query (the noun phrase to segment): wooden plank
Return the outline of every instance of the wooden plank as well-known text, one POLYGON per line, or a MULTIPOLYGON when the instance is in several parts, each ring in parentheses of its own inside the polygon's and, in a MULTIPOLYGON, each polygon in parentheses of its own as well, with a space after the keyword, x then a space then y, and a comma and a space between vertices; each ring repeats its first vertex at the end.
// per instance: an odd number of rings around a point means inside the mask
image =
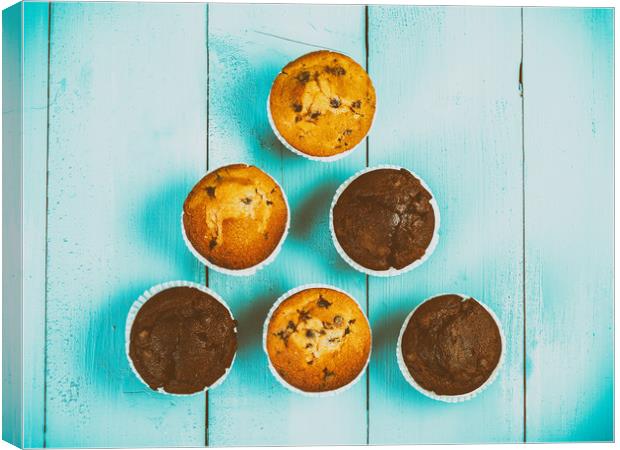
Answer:
POLYGON ((30 448, 42 447, 44 443, 45 371, 45 356, 46 242, 47 160, 47 117, 49 2, 25 2, 24 7, 24 71, 23 75, 24 115, 23 155, 28 167, 23 186, 23 228, 24 238, 23 307, 28 313, 28 325, 23 329, 24 399, 24 446, 30 448))
POLYGON ((3 215, 2 220, 2 236, 3 240, 2 255, 2 316, 3 320, 2 373, 3 396, 2 433, 3 439, 19 447, 23 445, 23 400, 22 396, 23 382, 22 347, 23 342, 22 311, 23 288, 22 281, 23 254, 22 249, 22 175, 23 159, 22 136, 23 126, 22 117, 23 109, 22 86, 23 54, 23 5, 19 3, 2 11, 2 42, 3 58, 2 73, 3 77, 2 112, 3 129, 2 138, 2 163, 3 167, 2 186, 3 215))
POLYGON ((525 8, 524 13, 524 50, 525 158, 527 345, 527 441, 613 441, 613 95, 613 9, 525 8))
POLYGON ((426 180, 436 196, 441 214, 440 241, 435 253, 423 266, 397 278, 381 279, 371 278, 369 285, 370 318, 375 336, 374 356, 370 368, 370 444, 505 442, 521 441, 523 437, 523 404, 522 179, 521 102, 518 83, 521 39, 520 10, 515 8, 411 7, 371 7, 369 12, 370 72, 375 81, 380 109, 370 141, 370 164, 391 163, 410 168, 426 180), (397 366, 395 348, 398 332, 407 314, 426 297, 445 292, 466 293, 486 303, 497 313, 507 337, 505 364, 496 382, 476 398, 461 404, 446 404, 426 398, 406 383, 397 366))
POLYGON ((181 279, 204 281, 204 270, 185 248, 179 228, 183 199, 206 165, 206 6, 199 4, 81 3, 53 3, 51 11, 51 44, 49 158, 47 374, 47 446, 60 447, 200 446, 204 444, 205 396, 175 397, 154 393, 142 385, 130 370, 124 352, 124 325, 129 306, 146 288, 166 280, 181 279))
POLYGON ((281 183, 288 196, 292 212, 292 224, 289 236, 277 260, 254 276, 236 279, 209 271, 209 285, 226 298, 239 322, 240 347, 234 369, 225 383, 209 394, 209 445, 245 445, 361 444, 366 442, 366 384, 364 379, 350 390, 333 397, 312 399, 286 391, 270 374, 261 344, 262 326, 269 307, 282 293, 298 285, 313 282, 331 283, 350 292, 363 303, 365 299, 365 277, 347 267, 337 254, 330 240, 327 220, 331 199, 338 185, 357 170, 364 166, 365 154, 363 147, 339 162, 329 163, 314 162, 292 154, 278 143, 269 126, 266 114, 266 102, 272 81, 285 64, 296 57, 319 48, 331 48, 348 54, 363 64, 365 59, 364 8, 360 6, 274 5, 237 5, 213 4, 209 7, 209 163, 211 168, 238 161, 255 164, 268 172, 281 183))

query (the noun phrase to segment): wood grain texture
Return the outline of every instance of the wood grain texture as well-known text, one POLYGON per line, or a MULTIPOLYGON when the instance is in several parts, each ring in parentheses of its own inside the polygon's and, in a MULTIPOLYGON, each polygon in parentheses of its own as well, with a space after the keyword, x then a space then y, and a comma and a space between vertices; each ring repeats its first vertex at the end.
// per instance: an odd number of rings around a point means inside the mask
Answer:
POLYGON ((267 122, 266 103, 272 81, 286 63, 305 53, 323 48, 335 49, 351 56, 363 64, 365 57, 364 34, 364 7, 354 6, 272 5, 234 5, 212 4, 209 9, 209 167, 213 168, 233 162, 245 162, 258 165, 280 182, 288 196, 292 215, 290 234, 277 260, 254 276, 235 279, 209 271, 209 283, 230 305, 239 323, 239 352, 234 368, 224 384, 209 394, 209 445, 269 445, 362 444, 366 442, 366 386, 365 379, 346 392, 330 398, 308 398, 289 392, 277 382, 268 370, 267 359, 262 349, 262 326, 269 308, 278 297, 290 288, 307 283, 330 283, 348 291, 365 303, 365 278, 346 266, 337 254, 330 240, 327 219, 331 199, 338 185, 357 170, 364 166, 365 154, 363 147, 341 161, 327 164, 307 160, 288 151, 277 140, 267 122))
POLYGON ((370 166, 382 163, 398 164, 413 170, 429 184, 437 199, 441 215, 440 239, 436 251, 424 265, 402 276, 386 279, 371 278, 369 286, 370 319, 375 337, 374 355, 370 366, 370 400, 369 437, 372 444, 498 442, 517 442, 523 439, 523 394, 522 195, 521 107, 518 82, 521 38, 519 8, 439 8, 371 7, 369 17, 370 71, 376 86, 380 109, 370 140, 370 166), (498 315, 507 338, 505 364, 494 384, 473 400, 460 404, 447 404, 428 399, 407 384, 397 366, 395 348, 399 330, 407 314, 426 297, 445 292, 464 293, 486 303, 498 315))
POLYGON ((53 3, 51 11, 51 45, 49 153, 47 372, 47 446, 61 447, 201 446, 204 442, 204 396, 181 398, 155 393, 141 384, 129 368, 124 351, 124 327, 129 306, 146 288, 164 281, 178 279, 204 281, 204 271, 185 248, 180 231, 180 216, 185 195, 205 167, 206 129, 206 94, 205 5, 82 3, 53 3))
POLYGON ((23 363, 22 359, 23 319, 22 305, 23 297, 22 275, 23 261, 22 241, 23 235, 22 207, 23 155, 22 151, 23 115, 22 81, 23 61, 23 5, 19 3, 2 11, 2 46, 3 54, 2 77, 2 119, 3 123, 2 142, 2 200, 3 204, 2 227, 2 300, 2 334, 2 385, 3 389, 2 439, 19 447, 23 445, 23 417, 24 407, 22 395, 23 385, 23 363))
POLYGON ((613 441, 613 63, 613 9, 573 9, 525 8, 524 13, 525 185, 526 197, 527 377, 527 441, 613 441))
MULTIPOLYGON (((32 2, 24 8, 24 152, 25 182, 14 169, 4 175, 4 262, 4 333, 21 335, 15 302, 22 294, 16 263, 21 257, 20 190, 23 186, 24 275, 22 295, 30 326, 24 329, 24 374, 17 353, 4 351, 5 402, 15 414, 4 415, 4 438, 17 443, 21 437, 21 382, 24 386, 25 445, 59 447, 204 446, 267 445, 438 443, 613 440, 613 214, 613 10, 605 9, 501 8, 369 6, 367 20, 364 6, 54 3, 48 18, 48 4, 32 2), (205 282, 205 271, 184 246, 179 228, 183 198, 206 171, 233 162, 249 162, 267 171, 284 186, 293 213, 290 234, 277 260, 252 277, 235 278, 210 271, 207 282, 229 303, 239 324, 239 354, 229 378, 206 397, 179 398, 153 393, 134 377, 124 355, 124 323, 130 304, 148 287, 174 278, 205 282), (266 101, 272 81, 282 67, 297 56, 321 48, 339 50, 368 65, 377 91, 378 110, 368 147, 369 164, 402 164, 419 175, 433 188, 441 213, 440 243, 434 255, 421 267, 400 277, 368 280, 341 260, 331 242, 327 223, 330 201, 339 184, 367 164, 365 146, 339 162, 324 164, 293 155, 277 141, 267 122, 266 101), (309 399, 287 391, 271 376, 261 342, 262 324, 272 302, 291 287, 316 282, 333 284, 352 293, 364 306, 369 301, 374 343, 369 375, 350 390, 331 398, 309 399), (506 360, 497 381, 478 397, 462 404, 444 404, 425 398, 404 382, 395 360, 397 334, 407 313, 427 297, 444 292, 466 293, 488 304, 498 315, 507 338, 506 360), (519 67, 523 59, 524 97, 519 96, 519 67), (49 169, 48 205, 45 211, 45 172, 49 169), (51 38, 47 79, 47 33, 51 38), (47 238, 40 228, 47 219, 47 238)), ((21 5, 4 11, 4 93, 19 92, 21 5)), ((3 167, 22 167, 21 154, 7 151, 20 141, 21 99, 14 95, 3 98, 3 167)))
POLYGON ((23 157, 27 164, 27 177, 23 184, 23 235, 24 239, 23 254, 23 309, 28 312, 28 325, 23 329, 24 398, 24 446, 30 448, 42 447, 44 444, 45 372, 46 254, 47 151, 47 115, 49 4, 45 2, 28 2, 23 4, 24 12, 23 33, 24 57, 23 88, 24 104, 23 157))

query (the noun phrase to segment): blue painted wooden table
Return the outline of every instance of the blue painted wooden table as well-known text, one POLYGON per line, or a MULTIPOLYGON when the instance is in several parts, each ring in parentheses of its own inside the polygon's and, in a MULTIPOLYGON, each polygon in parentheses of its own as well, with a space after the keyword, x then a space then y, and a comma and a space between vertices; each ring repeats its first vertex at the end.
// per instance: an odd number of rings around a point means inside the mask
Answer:
POLYGON ((24 328, 24 445, 58 447, 350 444, 612 440, 613 436, 613 243, 613 13, 610 9, 183 4, 25 3, 4 12, 5 36, 18 36, 23 14, 23 140, 24 306, 29 322, 24 328), (133 376, 124 356, 124 323, 129 306, 147 287, 173 278, 205 282, 227 300, 239 322, 239 354, 228 380, 206 396, 172 397, 150 392, 133 376), (262 322, 272 302, 285 290, 310 282, 331 283, 350 292, 364 303, 373 328, 373 355, 365 379, 347 392, 331 398, 304 398, 283 389, 269 373, 260 340, 262 322), (345 265, 331 244, 327 223, 330 200, 337 186, 357 170, 384 162, 414 169, 432 187, 441 209, 442 225, 439 247, 424 266, 394 279, 368 278, 345 265), (292 230, 276 262, 253 276, 240 279, 206 271, 184 247, 178 219, 186 193, 207 169, 239 161, 256 164, 274 176, 286 190, 292 210, 292 230), (294 155, 280 145, 268 125, 265 108, 270 85, 280 68, 299 55, 322 47, 346 53, 367 67, 377 90, 378 112, 366 145, 338 163, 316 163, 294 155), (396 365, 395 348, 399 327, 409 311, 427 297, 440 292, 466 292, 493 307, 507 335, 506 362, 496 382, 478 398, 462 404, 443 404, 424 397, 405 383, 396 365))

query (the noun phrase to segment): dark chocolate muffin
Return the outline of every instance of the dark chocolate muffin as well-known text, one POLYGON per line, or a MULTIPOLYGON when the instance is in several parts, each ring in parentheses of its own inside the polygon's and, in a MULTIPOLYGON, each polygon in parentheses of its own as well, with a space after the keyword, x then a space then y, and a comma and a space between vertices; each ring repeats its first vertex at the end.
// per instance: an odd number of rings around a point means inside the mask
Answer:
POLYGON ((365 268, 378 271, 384 271, 391 268, 402 269, 420 259, 424 256, 433 238, 436 220, 434 210, 431 203, 432 195, 412 173, 404 169, 382 168, 363 173, 351 182, 340 195, 333 209, 333 228, 338 242, 346 254, 354 261, 365 268))
POLYGON ((224 305, 210 295, 196 288, 183 286, 169 288, 154 295, 141 306, 133 322, 130 335, 129 354, 135 368, 145 382, 154 390, 163 389, 166 393, 183 394, 192 394, 210 386, 223 376, 231 365, 237 348, 236 323, 229 311, 224 305))
POLYGON ((442 295, 426 301, 417 308, 410 319, 402 336, 401 347, 403 360, 409 372, 419 386, 438 395, 459 395, 472 392, 485 383, 499 363, 502 352, 502 343, 499 328, 493 317, 482 305, 472 298, 464 298, 459 295, 442 295))

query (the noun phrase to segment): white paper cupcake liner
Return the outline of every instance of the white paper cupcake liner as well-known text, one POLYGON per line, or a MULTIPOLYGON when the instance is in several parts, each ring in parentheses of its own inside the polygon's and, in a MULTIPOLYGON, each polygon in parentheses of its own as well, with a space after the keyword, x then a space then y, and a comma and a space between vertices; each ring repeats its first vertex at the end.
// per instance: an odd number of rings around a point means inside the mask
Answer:
MULTIPOLYGON (((378 98, 375 99, 375 110, 368 130, 358 144, 343 152, 335 155, 322 157, 307 154, 302 151, 297 149, 287 141, 279 132, 273 120, 270 108, 270 100, 271 90, 273 87, 273 82, 267 101, 267 115, 269 123, 275 135, 278 139, 287 149, 296 154, 312 161, 331 162, 339 160, 351 154, 358 148, 364 144, 367 137, 372 129, 378 110, 378 98)), ((341 52, 337 52, 350 58, 355 61, 355 59, 341 52)))
MULTIPOLYGON (((265 171, 262 171, 266 174, 273 180, 280 189, 287 211, 287 218, 284 231, 277 245, 270 255, 264 260, 253 266, 242 269, 232 269, 219 266, 211 262, 196 250, 188 238, 185 229, 183 217, 184 217, 184 211, 181 212, 181 227, 183 239, 187 247, 197 260, 209 268, 221 273, 234 276, 249 276, 254 274, 261 269, 273 262, 278 255, 287 237, 289 231, 291 220, 291 212, 286 193, 278 181, 265 171)), ((218 167, 207 172, 201 179, 217 170, 222 168, 218 167)), ((226 165, 242 164, 249 166, 248 164, 242 163, 232 163, 226 165)))
POLYGON ((267 315, 263 328, 263 349, 266 355, 270 371, 279 383, 287 389, 295 393, 308 397, 328 397, 336 395, 349 389, 359 381, 364 375, 369 363, 372 351, 372 331, 367 317, 359 303, 351 294, 341 289, 331 285, 325 284, 306 284, 291 289, 279 297, 272 306, 267 315), (351 382, 339 388, 330 391, 314 392, 310 392, 304 391, 290 384, 280 375, 272 364, 268 353, 267 344, 268 327, 273 314, 280 305, 288 298, 297 293, 312 288, 322 288, 331 289, 345 294, 357 304, 365 319, 371 334, 371 343, 367 360, 360 372, 351 382))
POLYGON ((437 246, 439 240, 440 214, 438 205, 435 196, 429 187, 422 178, 412 171, 403 167, 394 165, 378 165, 360 170, 340 185, 335 194, 332 201, 329 214, 329 226, 332 239, 334 246, 341 257, 352 267, 358 271, 371 276, 386 277, 401 275, 423 264, 432 254, 437 246), (361 265, 348 256, 338 241, 335 231, 333 221, 333 214, 334 208, 342 192, 356 179, 363 174, 380 169, 387 169, 406 170, 419 180, 421 184, 431 195, 430 203, 434 213, 435 219, 435 225, 432 238, 423 256, 419 259, 400 269, 392 267, 386 270, 375 270, 367 268, 361 265))
MULTIPOLYGON (((135 367, 130 355, 130 348, 131 330, 135 319, 140 309, 150 298, 159 293, 168 289, 176 287, 189 287, 197 289, 211 296, 223 305, 229 312, 232 319, 235 320, 232 312, 224 300, 216 293, 207 287, 193 282, 183 281, 170 281, 153 286, 144 292, 131 306, 126 320, 125 335, 125 345, 126 357, 133 372, 138 379, 147 387, 151 390, 153 390, 143 379, 135 367)), ((157 389, 157 392, 167 395, 185 397, 200 394, 219 386, 225 379, 232 369, 237 354, 236 350, 230 365, 222 376, 211 385, 195 393, 185 394, 170 393, 166 391, 161 387, 157 389)), ((233 328, 237 334, 237 327, 233 328)))
POLYGON ((401 328, 398 339, 396 349, 396 355, 399 368, 406 381, 417 390, 424 395, 432 399, 449 403, 456 403, 466 401, 475 397, 485 390, 489 386, 490 386, 497 377, 505 359, 505 353, 506 349, 504 332, 501 323, 494 312, 485 304, 476 299, 473 299, 478 303, 490 314, 497 326, 499 331, 501 343, 501 352, 499 360, 495 368, 485 382, 479 387, 473 391, 465 394, 455 395, 439 395, 420 386, 415 380, 409 371, 405 363, 402 353, 402 339, 408 324, 416 310, 424 303, 437 297, 445 295, 455 295, 459 296, 464 300, 469 299, 474 297, 459 294, 450 293, 452 294, 438 294, 426 299, 411 311, 406 318, 401 328))

